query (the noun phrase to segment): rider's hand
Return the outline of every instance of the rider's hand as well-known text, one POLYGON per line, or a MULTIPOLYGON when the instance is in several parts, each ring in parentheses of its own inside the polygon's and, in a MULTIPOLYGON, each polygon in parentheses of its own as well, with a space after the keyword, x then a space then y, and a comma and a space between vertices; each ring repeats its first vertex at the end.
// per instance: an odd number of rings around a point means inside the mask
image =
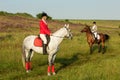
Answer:
POLYGON ((52 33, 50 33, 50 36, 52 36, 52 33))

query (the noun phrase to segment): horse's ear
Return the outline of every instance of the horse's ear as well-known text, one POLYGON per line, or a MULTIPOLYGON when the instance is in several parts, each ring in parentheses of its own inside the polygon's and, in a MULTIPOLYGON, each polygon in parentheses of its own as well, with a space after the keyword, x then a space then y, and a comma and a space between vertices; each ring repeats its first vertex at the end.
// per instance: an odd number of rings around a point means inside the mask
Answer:
POLYGON ((64 27, 68 26, 66 25, 65 23, 64 27))
POLYGON ((69 28, 69 24, 67 24, 66 27, 69 28))
POLYGON ((69 28, 69 24, 65 24, 64 27, 69 28))

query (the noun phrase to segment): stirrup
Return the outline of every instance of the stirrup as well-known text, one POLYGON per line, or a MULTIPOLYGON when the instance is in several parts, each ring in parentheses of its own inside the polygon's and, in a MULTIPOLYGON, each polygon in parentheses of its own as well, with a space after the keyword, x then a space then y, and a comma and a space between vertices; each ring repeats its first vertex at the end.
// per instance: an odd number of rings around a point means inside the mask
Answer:
POLYGON ((97 40, 99 39, 95 38, 95 42, 99 41, 97 40))

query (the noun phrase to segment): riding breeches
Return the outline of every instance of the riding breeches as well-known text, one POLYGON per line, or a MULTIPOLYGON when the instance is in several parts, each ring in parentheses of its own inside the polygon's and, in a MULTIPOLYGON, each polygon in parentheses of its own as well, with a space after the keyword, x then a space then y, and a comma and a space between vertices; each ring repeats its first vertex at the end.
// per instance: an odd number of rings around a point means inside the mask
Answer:
POLYGON ((40 34, 40 38, 42 39, 44 44, 47 44, 47 39, 45 34, 40 34))
POLYGON ((95 38, 97 38, 97 32, 92 33, 94 34, 95 38))

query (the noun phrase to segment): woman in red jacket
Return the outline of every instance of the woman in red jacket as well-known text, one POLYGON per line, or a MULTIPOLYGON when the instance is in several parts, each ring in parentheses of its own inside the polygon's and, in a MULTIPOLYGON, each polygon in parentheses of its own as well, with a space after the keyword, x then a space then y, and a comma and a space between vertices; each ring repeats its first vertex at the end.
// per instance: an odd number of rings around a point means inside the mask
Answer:
POLYGON ((41 16, 42 17, 39 23, 40 29, 40 38, 42 39, 43 43, 43 54, 47 54, 47 49, 46 51, 47 44, 47 40, 46 36, 50 36, 51 34, 50 30, 49 29, 46 21, 48 16, 47 14, 43 12, 41 16))

